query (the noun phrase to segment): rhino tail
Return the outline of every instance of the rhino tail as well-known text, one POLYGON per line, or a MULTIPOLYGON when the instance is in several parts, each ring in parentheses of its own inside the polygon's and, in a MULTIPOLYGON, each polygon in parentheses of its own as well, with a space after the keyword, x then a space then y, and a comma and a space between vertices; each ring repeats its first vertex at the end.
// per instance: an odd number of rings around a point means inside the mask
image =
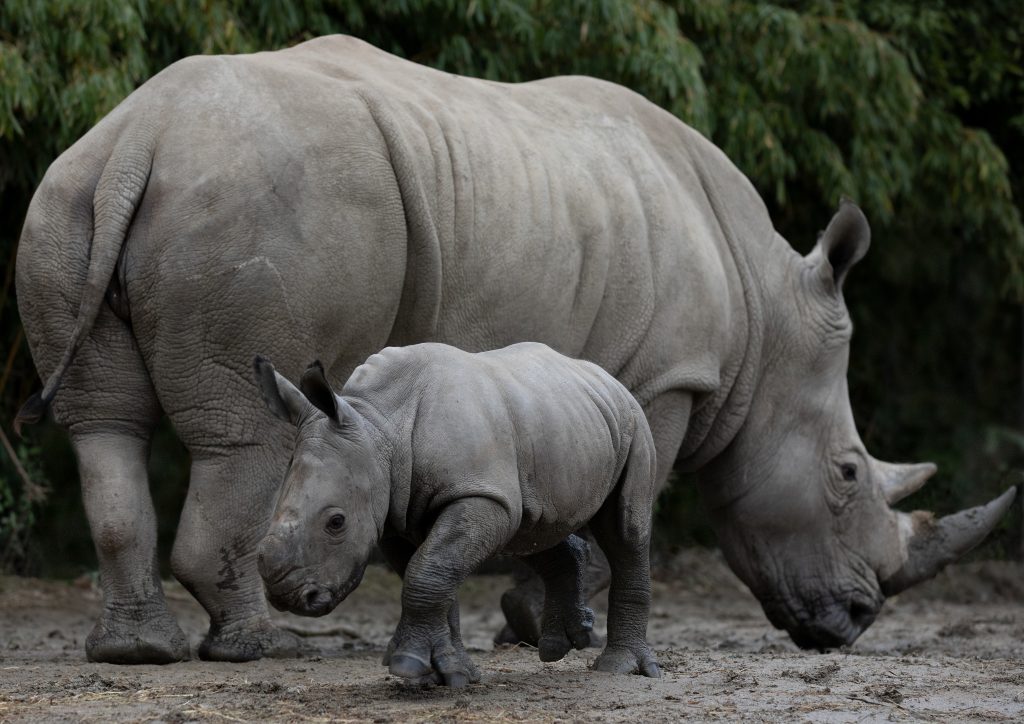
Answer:
POLYGON ((59 364, 46 380, 42 391, 33 394, 18 411, 13 424, 15 432, 20 436, 22 425, 36 423, 44 416, 77 352, 94 325, 124 245, 129 228, 149 180, 156 135, 148 124, 133 125, 118 141, 100 176, 93 198, 93 235, 89 251, 87 272, 76 319, 59 364))

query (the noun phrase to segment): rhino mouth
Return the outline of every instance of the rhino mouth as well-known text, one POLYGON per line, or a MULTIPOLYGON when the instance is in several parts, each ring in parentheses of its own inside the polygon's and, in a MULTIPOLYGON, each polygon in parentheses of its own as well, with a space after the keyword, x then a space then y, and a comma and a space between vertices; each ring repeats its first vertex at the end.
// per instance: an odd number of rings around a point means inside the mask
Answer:
POLYGON ((307 579, 283 591, 273 591, 268 588, 267 592, 269 601, 277 610, 303 616, 317 617, 328 614, 358 586, 365 572, 366 563, 358 567, 346 581, 338 587, 312 581, 307 579))
POLYGON ((881 604, 859 598, 852 598, 847 601, 835 601, 812 612, 805 609, 795 613, 782 606, 764 606, 765 613, 775 627, 786 631, 795 644, 801 649, 823 651, 852 645, 876 618, 881 604))

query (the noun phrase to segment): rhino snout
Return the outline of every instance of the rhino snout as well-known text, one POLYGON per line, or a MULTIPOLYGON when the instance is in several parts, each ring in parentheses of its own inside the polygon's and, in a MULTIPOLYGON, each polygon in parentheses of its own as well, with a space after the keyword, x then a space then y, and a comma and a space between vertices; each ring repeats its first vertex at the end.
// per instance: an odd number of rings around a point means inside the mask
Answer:
POLYGON ((292 612, 300 615, 311 616, 321 616, 330 612, 333 608, 333 593, 326 587, 316 584, 307 584, 300 592, 295 606, 291 607, 292 612))
POLYGON ((845 602, 836 602, 812 616, 810 619, 785 627, 793 641, 799 648, 823 651, 829 649, 852 645, 874 620, 879 610, 879 605, 855 600, 845 602))
POLYGON ((277 535, 268 535, 260 543, 257 549, 257 569, 269 591, 280 586, 290 574, 299 568, 296 562, 290 554, 294 548, 289 541, 277 535))

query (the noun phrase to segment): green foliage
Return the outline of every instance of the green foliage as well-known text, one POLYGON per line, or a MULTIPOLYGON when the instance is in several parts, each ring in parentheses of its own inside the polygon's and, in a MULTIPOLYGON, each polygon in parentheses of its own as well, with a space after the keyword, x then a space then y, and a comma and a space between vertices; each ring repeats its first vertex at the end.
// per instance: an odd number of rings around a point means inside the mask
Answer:
POLYGON ((31 487, 21 480, 15 481, 14 475, 6 472, 8 467, 13 471, 18 466, 11 460, 7 447, 0 447, 0 458, 7 466, 0 469, 0 571, 23 573, 33 572, 34 563, 29 539, 36 521, 37 508, 46 490, 40 483, 42 476, 35 463, 41 455, 40 448, 21 445, 15 451, 21 468, 20 472, 30 477, 31 487))
MULTIPOLYGON (((984 446, 993 429, 1019 429, 1024 415, 1021 302, 1024 298, 1024 226, 1021 209, 1024 150, 1024 18, 1017 0, 773 0, 380 0, 279 0, 271 3, 234 0, 3 0, 0 4, 0 342, 5 373, 0 388, 0 423, 6 424, 37 382, 21 337, 11 289, 14 244, 27 204, 47 165, 138 85, 176 59, 194 53, 233 53, 278 48, 329 32, 349 32, 389 51, 453 72, 512 82, 571 72, 597 76, 629 86, 698 128, 723 148, 762 192, 780 232, 805 251, 844 194, 858 200, 872 221, 875 248, 851 278, 846 292, 858 330, 850 368, 856 416, 869 446, 879 457, 938 460, 947 472, 920 501, 948 509, 989 493, 1024 456, 1012 445, 984 446)), ((663 500, 659 519, 682 520, 692 506, 692 495, 663 500)), ((45 460, 54 481, 69 489, 65 463, 45 460)))

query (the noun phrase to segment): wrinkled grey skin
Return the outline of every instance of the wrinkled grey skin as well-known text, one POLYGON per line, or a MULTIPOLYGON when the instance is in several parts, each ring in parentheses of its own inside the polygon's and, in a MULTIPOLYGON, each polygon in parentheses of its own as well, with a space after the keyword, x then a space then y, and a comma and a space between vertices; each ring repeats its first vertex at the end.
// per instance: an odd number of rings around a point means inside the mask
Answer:
POLYGON ((366 356, 386 346, 438 340, 474 352, 532 339, 607 369, 637 397, 651 425, 663 485, 676 458, 685 469, 705 469, 700 487, 731 565, 765 605, 770 618, 804 646, 853 641, 888 593, 928 574, 986 534, 1008 501, 956 521, 958 536, 900 517, 885 504, 923 480, 922 468, 884 467, 868 458, 852 424, 845 379, 851 329, 841 293, 844 275, 868 247, 868 226, 855 206, 844 205, 810 256, 802 257, 774 232, 767 211, 750 183, 710 141, 624 87, 573 76, 511 86, 452 76, 398 59, 351 38, 334 35, 271 54, 188 58, 145 83, 52 165, 34 197, 21 235, 16 276, 20 314, 45 389, 20 412, 16 425, 40 418, 49 403, 73 440, 105 594, 104 614, 85 645, 89 659, 122 663, 172 661, 189 655, 184 637, 166 608, 155 562, 156 527, 145 469, 151 430, 166 413, 192 456, 191 480, 172 556, 172 570, 212 617, 200 657, 236 660, 295 653, 295 641, 271 626, 254 557, 289 457, 282 430, 251 388, 248 361, 262 351, 292 378, 319 356, 332 379, 343 381, 366 356), (855 481, 838 478, 845 458, 856 459, 855 481), (943 538, 942 556, 923 543, 943 538))
POLYGON ((258 563, 273 605, 303 615, 327 614, 357 586, 377 542, 403 577, 402 616, 384 661, 395 676, 459 686, 480 678, 464 650, 458 626, 456 587, 485 560, 501 552, 522 556, 545 581, 546 593, 539 651, 542 661, 559 661, 570 649, 588 646, 594 617, 584 598, 585 543, 572 533, 588 523, 612 564, 607 645, 594 666, 600 671, 661 675, 645 638, 650 601, 649 550, 652 506, 656 490, 654 445, 644 413, 629 391, 597 365, 565 357, 538 343, 522 343, 499 350, 472 354, 438 343, 386 349, 359 366, 337 396, 318 365, 310 366, 297 389, 260 356, 255 361, 258 384, 271 412, 298 427, 294 452, 267 536, 259 546, 258 563))

